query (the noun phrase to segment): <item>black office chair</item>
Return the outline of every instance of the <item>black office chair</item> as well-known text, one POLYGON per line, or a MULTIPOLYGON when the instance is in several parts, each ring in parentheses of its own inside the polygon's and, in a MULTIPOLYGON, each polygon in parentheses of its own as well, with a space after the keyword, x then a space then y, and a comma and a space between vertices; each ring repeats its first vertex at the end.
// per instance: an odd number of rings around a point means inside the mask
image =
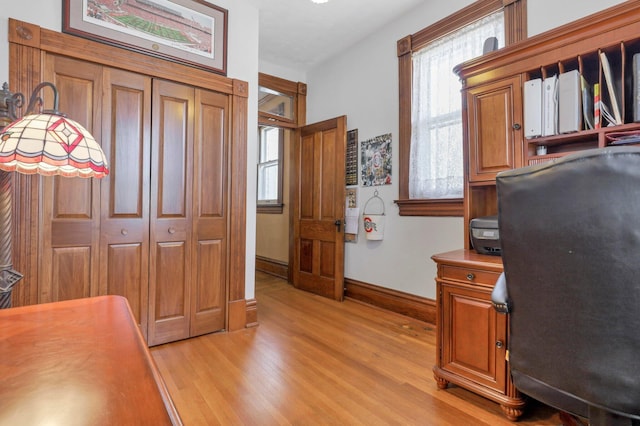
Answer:
POLYGON ((589 150, 548 163, 500 173, 497 178, 499 225, 504 275, 496 285, 492 297, 496 309, 509 314, 509 362, 514 384, 522 393, 560 410, 589 419, 591 425, 640 425, 640 148, 626 146, 589 150))

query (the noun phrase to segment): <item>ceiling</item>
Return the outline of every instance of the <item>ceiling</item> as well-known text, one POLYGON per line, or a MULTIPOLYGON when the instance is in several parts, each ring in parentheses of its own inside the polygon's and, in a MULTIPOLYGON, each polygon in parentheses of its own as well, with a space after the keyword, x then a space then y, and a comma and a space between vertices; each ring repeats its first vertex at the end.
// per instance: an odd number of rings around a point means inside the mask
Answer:
POLYGON ((309 0, 257 0, 259 11, 259 59, 270 63, 306 72, 309 69, 363 39, 374 31, 428 0, 331 0, 323 4, 316 4, 309 0))

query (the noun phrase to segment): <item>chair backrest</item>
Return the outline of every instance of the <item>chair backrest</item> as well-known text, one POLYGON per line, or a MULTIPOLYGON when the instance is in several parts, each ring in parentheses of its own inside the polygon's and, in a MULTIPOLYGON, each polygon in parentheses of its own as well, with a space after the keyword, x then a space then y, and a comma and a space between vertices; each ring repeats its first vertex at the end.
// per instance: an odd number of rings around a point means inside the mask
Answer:
POLYGON ((592 407, 640 420, 640 149, 632 147, 617 147, 583 151, 552 162, 501 173, 497 179, 499 228, 506 282, 511 302, 509 346, 509 362, 515 385, 520 391, 557 408, 585 416, 592 407))

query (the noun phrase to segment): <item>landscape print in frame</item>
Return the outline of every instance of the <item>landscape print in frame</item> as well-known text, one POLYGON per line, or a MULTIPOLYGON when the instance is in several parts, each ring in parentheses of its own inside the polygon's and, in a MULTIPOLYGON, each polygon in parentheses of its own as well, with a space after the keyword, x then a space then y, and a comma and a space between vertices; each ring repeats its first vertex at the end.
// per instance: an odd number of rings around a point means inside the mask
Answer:
POLYGON ((226 76, 227 10, 201 0, 63 0, 63 32, 121 47, 218 73, 226 76))

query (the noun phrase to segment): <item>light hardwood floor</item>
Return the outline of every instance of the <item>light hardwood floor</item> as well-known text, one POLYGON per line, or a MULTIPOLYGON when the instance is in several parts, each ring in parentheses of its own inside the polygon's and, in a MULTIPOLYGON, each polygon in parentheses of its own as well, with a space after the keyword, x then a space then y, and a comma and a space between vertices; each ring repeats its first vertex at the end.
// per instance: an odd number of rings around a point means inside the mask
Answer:
MULTIPOLYGON (((432 325, 349 300, 340 303, 297 290, 280 279, 259 272, 256 277, 256 298, 258 302, 258 327, 230 333, 212 334, 152 348, 152 353, 185 425, 436 425, 440 426, 453 425, 514 425, 502 415, 498 404, 456 387, 438 391, 431 372, 435 357, 435 333, 432 325)), ((557 425, 561 423, 556 411, 533 401, 517 425, 557 425)))

